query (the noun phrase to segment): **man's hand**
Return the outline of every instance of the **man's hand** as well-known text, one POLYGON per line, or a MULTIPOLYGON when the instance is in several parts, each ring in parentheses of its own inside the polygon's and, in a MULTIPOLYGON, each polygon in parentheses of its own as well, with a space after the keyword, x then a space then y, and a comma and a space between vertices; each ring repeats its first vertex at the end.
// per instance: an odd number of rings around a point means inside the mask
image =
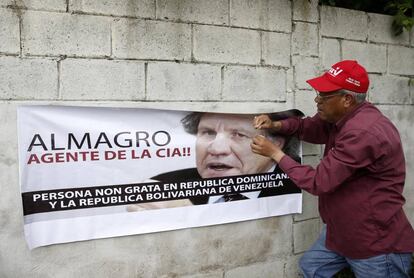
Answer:
POLYGON ((276 131, 280 130, 281 126, 281 122, 277 121, 273 122, 272 121, 268 115, 262 114, 264 115, 255 116, 253 120, 253 124, 254 128, 259 129, 271 129, 275 131, 276 131))
POLYGON ((280 148, 281 147, 277 145, 263 136, 259 135, 254 137, 252 142, 251 144, 251 148, 254 153, 262 155, 271 158, 277 162, 278 164, 282 158, 285 154, 284 153, 280 148))

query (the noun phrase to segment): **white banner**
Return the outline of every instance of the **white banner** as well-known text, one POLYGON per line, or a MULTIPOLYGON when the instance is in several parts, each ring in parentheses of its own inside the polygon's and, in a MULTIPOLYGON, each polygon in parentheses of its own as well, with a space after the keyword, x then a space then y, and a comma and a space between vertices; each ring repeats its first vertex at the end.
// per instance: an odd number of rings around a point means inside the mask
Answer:
MULTIPOLYGON (((260 134, 281 145, 286 153, 300 161, 301 145, 297 139, 254 129, 252 125, 253 114, 226 114, 144 109, 55 106, 19 106, 18 111, 18 126, 20 181, 23 204, 25 236, 30 249, 40 246, 66 242, 136 234, 226 223, 301 212, 301 192, 271 159, 251 153, 250 146, 251 138, 260 134)), ((274 120, 303 115, 297 109, 268 114, 274 120)))

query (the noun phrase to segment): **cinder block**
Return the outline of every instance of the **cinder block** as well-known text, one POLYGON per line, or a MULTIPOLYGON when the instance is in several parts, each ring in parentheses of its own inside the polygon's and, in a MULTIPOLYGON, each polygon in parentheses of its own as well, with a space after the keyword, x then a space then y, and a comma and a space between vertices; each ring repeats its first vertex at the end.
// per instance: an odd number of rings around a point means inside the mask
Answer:
POLYGON ((283 273, 284 269, 284 264, 283 260, 278 260, 280 261, 264 262, 239 267, 225 271, 224 278, 241 278, 262 277, 280 277, 281 273, 283 273))
MULTIPOLYGON (((404 210, 409 221, 412 223, 414 222, 414 206, 413 202, 408 202, 407 205, 404 206, 404 210)), ((411 186, 410 188, 407 188, 404 192, 404 196, 406 200, 412 200, 414 197, 414 191, 411 186)), ((413 182, 413 179, 409 180, 407 178, 407 182, 413 182)))
POLYGON ((153 0, 128 0, 106 1, 79 0, 71 0, 69 3, 69 10, 73 12, 92 13, 97 14, 112 15, 123 16, 136 17, 151 18, 155 18, 155 4, 153 0))
POLYGON ((414 157, 414 145, 411 143, 414 142, 414 129, 412 128, 412 124, 414 116, 412 105, 400 105, 397 110, 395 105, 378 105, 377 107, 394 123, 400 134, 406 160, 406 177, 405 186, 403 194, 407 201, 404 206, 404 210, 412 224, 414 221, 414 175, 414 165, 411 158, 414 157))
POLYGON ((293 227, 294 247, 294 252, 295 254, 303 252, 307 250, 314 242, 318 237, 320 233, 320 226, 319 219, 310 219, 312 220, 301 221, 303 222, 294 223, 293 227))
POLYGON ((8 9, 0 9, 0 53, 19 54, 20 52, 20 42, 19 19, 16 12, 12 10, 8 9))
POLYGON ((410 97, 409 78, 391 75, 374 75, 370 75, 370 80, 369 97, 370 101, 374 103, 387 104, 410 104, 410 97))
POLYGON ((212 112, 235 113, 247 113, 258 114, 283 111, 290 109, 293 107, 284 102, 237 102, 225 101, 227 102, 219 101, 185 101, 163 102, 158 101, 129 101, 115 102, 117 101, 94 102, 100 105, 122 107, 150 108, 159 109, 192 111, 191 110, 212 112))
POLYGON ((220 237, 225 239, 222 243, 222 248, 219 249, 217 255, 221 255, 222 263, 228 268, 230 268, 242 265, 247 265, 256 262, 264 261, 270 257, 279 257, 289 255, 292 253, 292 216, 283 216, 257 220, 249 224, 248 230, 244 228, 246 225, 238 226, 243 229, 239 232, 234 229, 227 229, 220 237), (240 235, 246 233, 242 245, 240 245, 240 235))
POLYGON ((290 67, 290 57, 291 41, 291 37, 289 34, 270 32, 262 32, 262 44, 263 48, 262 59, 262 63, 268 65, 272 65, 286 67, 290 67))
POLYGON ((318 198, 305 191, 301 191, 303 192, 303 200, 302 205, 303 203, 302 210, 302 214, 295 214, 294 216, 294 220, 297 221, 301 221, 316 218, 319 216, 318 207, 318 198))
POLYGON ((321 73, 319 62, 319 59, 317 58, 298 56, 292 56, 292 60, 294 68, 294 81, 296 89, 304 89, 309 90, 313 88, 306 82, 306 80, 319 76, 321 73))
POLYGON ((223 100, 264 101, 268 100, 275 101, 282 101, 286 99, 286 71, 269 68, 257 67, 250 67, 230 66, 224 69, 223 100))
MULTIPOLYGON (((0 190, 2 193, 2 202, 0 202, 0 236, 2 247, 15 248, 16 250, 7 256, 2 256, 0 272, 0 277, 6 277, 11 273, 16 274, 21 272, 12 269, 20 264, 14 261, 19 257, 23 257, 23 253, 27 253, 27 248, 23 239, 23 216, 20 195, 18 163, 17 140, 17 123, 16 102, 6 102, 0 101, 0 135, 0 163, 0 190)), ((23 269, 23 265, 19 268, 23 269)), ((27 267, 25 270, 28 271, 27 267)))
MULTIPOLYGON (((319 155, 305 155, 303 158, 303 164, 312 166, 312 167, 316 168, 318 164, 319 164, 321 159, 320 156, 321 156, 323 152, 323 147, 321 150, 321 154, 319 155)), ((318 145, 322 147, 324 145, 318 145)))
POLYGON ((61 82, 61 97, 64 99, 80 99, 101 100, 115 99, 119 100, 138 99, 143 99, 145 87, 144 64, 139 62, 103 60, 68 59, 61 62, 61 74, 60 78, 61 82))
POLYGON ((61 11, 65 12, 67 7, 67 1, 65 0, 18 0, 20 1, 12 0, 1 0, 0 5, 0 6, 9 7, 11 6, 15 8, 31 9, 35 10, 56 11, 61 11))
POLYGON ((0 99, 57 99, 57 85, 58 83, 57 62, 49 59, 23 59, 15 57, 0 57, 0 99))
POLYGON ((317 1, 301 0, 293 0, 293 20, 297 20, 309 22, 313 22, 315 23, 319 21, 318 3, 317 1))
POLYGON ((385 45, 369 44, 360 42, 346 41, 342 41, 342 56, 344 60, 357 60, 359 64, 363 65, 368 72, 382 73, 386 72, 387 63, 386 52, 387 54, 387 49, 385 45))
POLYGON ((287 87, 286 90, 287 94, 292 98, 292 106, 290 107, 294 107, 294 94, 295 90, 294 79, 294 72, 293 67, 290 67, 286 72, 286 80, 287 78, 286 87, 287 87))
POLYGON ((411 104, 414 104, 414 78, 411 78, 410 80, 410 84, 409 86, 410 90, 410 94, 411 104))
MULTIPOLYGON (((161 265, 155 261, 151 260, 155 265, 153 267, 167 269, 171 272, 175 270, 182 270, 182 265, 186 266, 186 273, 195 273, 208 270, 225 269, 230 269, 241 266, 268 260, 269 258, 286 256, 292 253, 292 216, 282 216, 280 217, 274 217, 252 221, 247 221, 222 225, 218 225, 202 228, 181 230, 176 232, 162 233, 162 236, 156 237, 151 244, 147 244, 149 235, 145 236, 145 242, 141 242, 135 243, 128 241, 126 246, 130 247, 130 244, 136 248, 140 248, 148 247, 149 251, 159 254, 156 250, 162 250, 165 257, 165 261, 161 265), (204 258, 196 263, 189 263, 187 258, 204 258), (178 243, 171 246, 171 242, 178 243), (186 249, 186 253, 181 251, 186 249), (142 246, 144 244, 148 246, 142 246)), ((155 273, 149 272, 146 267, 146 273, 155 273)))
POLYGON ((176 101, 195 100, 220 100, 221 82, 221 67, 213 65, 193 64, 165 63, 149 63, 148 68, 148 89, 147 98, 150 100, 172 100, 176 101))
POLYGON ((139 20, 121 19, 114 22, 112 37, 113 49, 113 55, 118 58, 156 59, 159 60, 190 60, 191 56, 191 26, 188 24, 165 22, 161 22, 146 20, 139 20))
POLYGON ((293 251, 292 249, 293 245, 292 239, 293 229, 293 219, 292 215, 287 215, 285 216, 280 216, 272 218, 263 223, 257 223, 260 230, 265 230, 269 225, 273 225, 269 237, 263 237, 263 241, 271 240, 269 244, 270 249, 269 250, 268 255, 278 257, 282 256, 291 255, 293 251))
POLYGON ((292 36, 292 50, 293 54, 299 54, 305 56, 318 56, 318 39, 319 38, 318 31, 318 27, 316 24, 308 23, 296 22, 293 29, 292 36))
POLYGON ((252 28, 266 30, 274 31, 291 32, 291 2, 287 0, 258 0, 254 1, 248 0, 231 0, 230 11, 230 24, 233 26, 252 28))
POLYGON ((194 27, 194 58, 199 61, 207 61, 221 63, 260 64, 260 36, 258 31, 222 27, 198 25, 194 27))
MULTIPOLYGON (((17 161, 10 164, 10 161, 6 161, 0 156, 0 170, 2 174, 0 178, 0 189, 3 193, 2 194, 3 201, 0 205, 0 216, 1 218, 0 223, 2 226, 0 230, 2 242, 3 247, 5 243, 4 238, 7 237, 13 237, 14 233, 22 232, 23 225, 22 221, 23 221, 22 212, 22 208, 20 196, 20 191, 18 177, 19 177, 17 161)), ((22 247, 25 248, 22 238, 14 234, 15 239, 19 239, 23 242, 22 247)), ((14 133, 9 136, 16 140, 17 133, 14 133)), ((2 256, 2 264, 6 263, 6 258, 2 256)), ((6 266, 5 264, 0 270, 0 276, 4 269, 6 266)), ((9 277, 3 275, 0 277, 9 277)), ((10 273, 15 273, 12 270, 10 273)), ((16 245, 16 242, 12 243, 16 245)), ((15 255, 14 251, 12 255, 15 255)))
MULTIPOLYGON (((30 264, 22 263, 22 258, 27 258, 28 254, 28 249, 23 237, 24 233, 23 228, 23 217, 21 196, 18 179, 18 165, 16 164, 9 165, 0 163, 0 189, 2 193, 2 201, 0 205, 0 225, 1 223, 0 233, 1 245, 3 250, 13 250, 13 252, 2 253, 1 260, 0 277, 18 277, 33 276, 31 270, 30 264)), ((16 141, 16 132, 7 136, 16 141)))
POLYGON ((208 1, 198 0, 157 0, 157 18, 161 19, 165 19, 185 21, 203 23, 210 24, 225 25, 229 24, 229 0, 212 0, 208 1))
MULTIPOLYGON (((198 265, 185 263, 184 259, 188 256, 194 257, 197 253, 187 249, 189 240, 184 240, 180 234, 189 235, 181 230, 162 233, 158 235, 153 233, 152 234, 140 235, 117 238, 112 238, 96 241, 93 248, 95 254, 92 266, 85 264, 81 266, 84 267, 80 271, 73 269, 71 276, 82 276, 82 274, 89 277, 127 277, 131 276, 140 277, 181 277, 181 273, 184 271, 191 273, 198 273, 198 265), (147 251, 145 256, 140 252, 132 255, 130 251, 140 247, 147 251), (99 265, 104 262, 107 266, 101 271, 99 265), (169 245, 168 242, 176 242, 176 245, 169 245), (183 248, 184 252, 178 252, 178 248, 183 248), (94 271, 94 274, 88 275, 83 274, 94 271), (162 260, 162 265, 158 262, 162 260)), ((86 245, 86 253, 89 251, 86 245)))
MULTIPOLYGON (((214 252, 209 251, 211 256, 216 256, 220 263, 226 266, 226 268, 230 268, 242 265, 247 265, 256 262, 264 261, 270 257, 286 256, 292 253, 292 216, 281 216, 271 218, 263 219, 246 223, 242 225, 244 223, 231 224, 232 228, 229 225, 221 226, 222 234, 217 236, 222 239, 220 248, 214 252), (236 230, 239 227, 240 231, 236 230)), ((211 244, 209 248, 211 249, 211 244)))
POLYGON ((398 36, 394 36, 392 29, 393 16, 379 14, 369 13, 369 30, 368 37, 370 41, 381 43, 396 44, 402 44, 407 45, 409 42, 409 34, 406 30, 398 36))
MULTIPOLYGON (((303 142, 303 153, 305 156, 312 155, 316 155, 320 156, 322 154, 322 150, 321 145, 308 143, 307 142, 303 142)), ((316 115, 316 103, 315 105, 313 114, 310 114, 312 117, 315 113, 316 115)), ((304 160, 309 161, 308 157, 304 160)))
POLYGON ((365 41, 367 39, 368 21, 367 14, 364 12, 340 8, 327 6, 321 6, 321 36, 333 37, 356 40, 361 40, 365 41))
POLYGON ((321 50, 322 69, 327 70, 334 64, 340 61, 341 59, 340 48, 340 44, 338 40, 336 39, 328 39, 324 38, 322 39, 321 50))
POLYGON ((181 276, 183 278, 223 278, 224 272, 222 271, 211 271, 213 272, 203 273, 193 274, 181 276))
POLYGON ((390 45, 388 48, 388 57, 389 73, 405 75, 414 75, 414 48, 405 47, 401 46, 394 46, 390 45))
POLYGON ((293 256, 289 256, 286 263, 285 262, 284 274, 283 278, 288 278, 303 277, 301 272, 299 268, 299 260, 301 257, 301 255, 291 255, 293 256))
MULTIPOLYGON (((414 129, 412 128, 413 114, 413 110, 411 106, 407 105, 403 105, 399 106, 399 109, 395 109, 396 105, 377 105, 381 112, 391 120, 399 131, 400 135, 404 148, 405 158, 414 157, 414 146, 412 143, 414 139, 414 129)), ((414 164, 408 163, 406 172, 408 177, 414 179, 414 164)))
POLYGON ((300 110, 307 116, 312 116, 315 114, 316 110, 316 105, 314 101, 315 97, 315 91, 309 89, 311 89, 312 88, 308 85, 309 87, 308 90, 300 90, 295 91, 295 108, 299 109, 300 110))
MULTIPOLYGON (((89 263, 81 264, 79 266, 72 270, 70 275, 67 274, 68 270, 64 268, 59 268, 53 269, 56 276, 59 277, 65 278, 86 276, 91 277, 102 277, 109 278, 122 277, 126 277, 137 274, 134 270, 133 264, 130 259, 118 260, 110 257, 104 258, 95 259, 91 260, 86 258, 85 254, 82 254, 89 263)), ((37 277, 48 275, 45 273, 42 275, 38 275, 37 277)), ((71 258, 69 257, 67 260, 71 258)))
POLYGON ((110 55, 110 19, 96 16, 74 15, 63 13, 40 12, 28 11, 23 16, 22 40, 23 48, 23 52, 28 55, 57 55, 80 56, 90 56, 94 57, 110 55))
POLYGON ((287 91, 286 98, 286 106, 290 108, 295 108, 294 95, 294 93, 292 92, 287 91))
MULTIPOLYGON (((7 167, 17 164, 18 160, 17 147, 17 127, 16 106, 15 102, 0 102, 0 133, 3 136, 0 136, 0 165, 7 167)), ((0 188, 5 190, 4 186, 8 184, 9 185, 14 183, 6 182, 8 183, 0 182, 0 188)), ((2 172, 1 178, 4 182, 5 176, 3 175, 9 172, 2 172)), ((1 205, 5 202, 0 202, 0 207, 1 205)), ((0 84, 4 82, 2 80, 0 84)))
MULTIPOLYGON (((32 264, 40 267, 28 267, 29 269, 30 276, 35 277, 47 277, 52 270, 56 277, 70 278, 70 276, 77 277, 87 276, 88 277, 114 277, 117 275, 126 276, 126 265, 125 261, 128 260, 127 256, 121 261, 112 257, 100 254, 96 247, 99 243, 96 239, 91 241, 75 242, 64 245, 55 246, 56 249, 39 252, 41 250, 34 250, 38 252, 37 255, 32 257, 32 264), (65 262, 78 265, 77 267, 69 269, 65 262), (51 256, 55 258, 54 263, 46 259, 51 256), (60 256, 58 254, 62 252, 60 256)), ((117 251, 116 244, 111 251, 114 253, 120 255, 117 251)), ((27 252, 26 250, 25 256, 27 256, 27 252)))

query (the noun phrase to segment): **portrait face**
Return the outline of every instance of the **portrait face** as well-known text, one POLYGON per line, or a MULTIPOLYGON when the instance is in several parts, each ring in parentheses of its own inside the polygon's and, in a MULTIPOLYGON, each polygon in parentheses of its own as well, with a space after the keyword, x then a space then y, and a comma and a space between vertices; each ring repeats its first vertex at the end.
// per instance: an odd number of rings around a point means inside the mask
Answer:
POLYGON ((253 119, 253 115, 239 115, 225 114, 205 113, 201 118, 198 127, 196 137, 196 163, 197 169, 202 178, 220 177, 267 172, 274 164, 270 158, 255 154, 251 150, 250 144, 254 136, 259 135, 265 135, 264 131, 254 129, 252 123, 253 119))

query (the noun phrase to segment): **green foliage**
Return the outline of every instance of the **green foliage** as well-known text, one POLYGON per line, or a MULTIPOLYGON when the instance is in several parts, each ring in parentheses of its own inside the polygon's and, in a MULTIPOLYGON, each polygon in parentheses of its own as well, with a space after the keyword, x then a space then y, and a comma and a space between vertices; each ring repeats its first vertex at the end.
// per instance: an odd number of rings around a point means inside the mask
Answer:
POLYGON ((405 30, 410 31, 414 24, 414 13, 413 0, 395 0, 390 2, 385 6, 385 10, 387 10, 394 14, 394 19, 392 24, 392 28, 395 35, 398 35, 402 33, 404 28, 405 30))
POLYGON ((323 5, 327 5, 351 9, 360 10, 373 13, 379 13, 393 15, 394 19, 392 25, 393 35, 400 35, 405 28, 409 32, 412 28, 414 24, 414 0, 346 0, 319 0, 319 4, 323 5))

